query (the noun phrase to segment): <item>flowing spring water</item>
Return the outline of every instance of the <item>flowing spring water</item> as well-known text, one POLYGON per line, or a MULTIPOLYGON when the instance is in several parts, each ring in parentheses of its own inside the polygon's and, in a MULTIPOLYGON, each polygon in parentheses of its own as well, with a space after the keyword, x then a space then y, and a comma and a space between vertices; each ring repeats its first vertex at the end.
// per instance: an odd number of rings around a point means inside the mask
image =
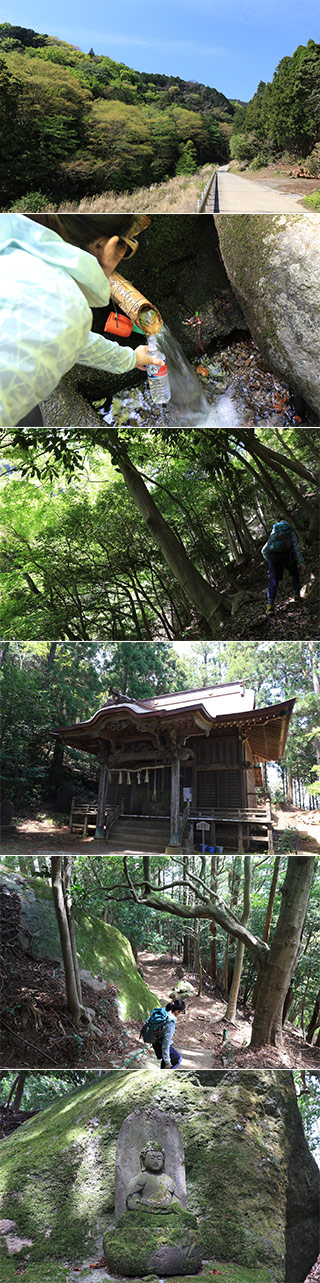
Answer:
POLYGON ((268 370, 259 352, 248 335, 226 339, 225 344, 220 345, 212 357, 204 353, 201 372, 195 372, 169 328, 164 324, 158 335, 158 344, 167 361, 171 391, 171 400, 162 406, 153 403, 147 377, 136 387, 131 384, 115 393, 110 409, 95 403, 107 424, 116 427, 127 424, 142 427, 172 426, 229 427, 268 422, 277 426, 304 421, 301 406, 296 406, 294 394, 268 370))

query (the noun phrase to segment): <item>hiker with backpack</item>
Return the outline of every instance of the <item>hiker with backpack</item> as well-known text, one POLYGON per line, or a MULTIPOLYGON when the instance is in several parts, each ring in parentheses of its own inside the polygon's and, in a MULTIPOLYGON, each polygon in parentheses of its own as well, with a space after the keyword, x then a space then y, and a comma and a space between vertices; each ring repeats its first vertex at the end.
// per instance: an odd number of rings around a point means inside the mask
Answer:
POLYGON ((282 579, 285 568, 289 571, 292 581, 295 601, 300 601, 300 573, 304 568, 304 559, 295 532, 288 521, 282 520, 273 524, 270 535, 262 550, 262 555, 268 563, 268 571, 269 575, 267 595, 268 599, 267 608, 267 614, 273 614, 275 601, 278 585, 282 579))
POLYGON ((140 1031, 140 1036, 144 1042, 152 1045, 157 1059, 161 1061, 161 1069, 177 1068, 182 1060, 182 1056, 172 1044, 175 1031, 176 1019, 179 1015, 185 1013, 185 1004, 180 998, 167 1003, 166 1007, 160 1007, 153 1010, 140 1031))

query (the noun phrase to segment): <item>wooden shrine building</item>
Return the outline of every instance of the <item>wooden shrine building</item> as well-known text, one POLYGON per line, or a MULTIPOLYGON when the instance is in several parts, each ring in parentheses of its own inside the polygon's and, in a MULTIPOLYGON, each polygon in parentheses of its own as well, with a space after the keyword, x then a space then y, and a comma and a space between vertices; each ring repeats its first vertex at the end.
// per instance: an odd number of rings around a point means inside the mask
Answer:
POLYGON ((264 789, 262 763, 279 761, 284 752, 294 700, 285 700, 265 708, 255 708, 254 690, 246 691, 242 680, 237 682, 139 700, 112 691, 104 706, 89 720, 58 728, 53 732, 67 745, 94 754, 101 766, 98 795, 95 836, 100 838, 113 831, 113 846, 135 850, 165 850, 169 852, 199 849, 204 837, 199 822, 205 823, 205 840, 209 848, 242 851, 254 850, 257 843, 263 842, 269 851, 273 850, 270 803, 264 789))

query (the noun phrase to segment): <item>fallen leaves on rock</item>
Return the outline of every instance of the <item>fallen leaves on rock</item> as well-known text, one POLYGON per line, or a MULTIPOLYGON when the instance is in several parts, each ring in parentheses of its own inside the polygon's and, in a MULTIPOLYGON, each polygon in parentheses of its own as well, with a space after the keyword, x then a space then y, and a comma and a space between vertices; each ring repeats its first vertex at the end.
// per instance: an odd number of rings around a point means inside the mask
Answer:
POLYGON ((7 1067, 47 1068, 49 1063, 54 1067, 71 1067, 78 1065, 97 1068, 108 1063, 114 1054, 124 1059, 131 1042, 125 1037, 115 1002, 117 991, 115 986, 106 984, 102 994, 85 984, 81 985, 84 1005, 94 1010, 93 1024, 80 1031, 74 1024, 67 1009, 63 966, 46 958, 34 958, 31 951, 26 952, 19 943, 20 915, 20 900, 17 894, 0 887, 0 912, 2 933, 1 944, 0 975, 3 985, 2 991, 3 1061, 7 1067))

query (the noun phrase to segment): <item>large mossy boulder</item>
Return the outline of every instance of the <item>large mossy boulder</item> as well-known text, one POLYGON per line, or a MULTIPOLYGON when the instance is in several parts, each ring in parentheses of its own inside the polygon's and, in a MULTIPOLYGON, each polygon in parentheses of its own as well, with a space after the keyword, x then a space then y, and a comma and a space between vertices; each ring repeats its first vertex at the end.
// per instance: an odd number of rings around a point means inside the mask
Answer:
POLYGON ((255 341, 272 370, 302 396, 317 415, 320 411, 320 221, 313 213, 287 215, 217 215, 215 219, 223 259, 229 279, 255 341))
MULTIPOLYGON (((85 973, 82 978, 88 983, 98 975, 106 984, 114 984, 117 990, 116 1002, 122 1020, 145 1020, 149 1012, 158 1002, 158 998, 148 987, 139 973, 129 940, 119 931, 95 916, 79 910, 75 913, 77 945, 80 973, 85 973)), ((10 872, 0 865, 0 882, 18 895, 20 903, 20 944, 28 950, 31 938, 34 957, 45 957, 62 962, 61 944, 50 884, 44 879, 10 872)))
POLYGON ((116 1150, 120 1127, 131 1110, 159 1107, 177 1120, 185 1152, 188 1211, 196 1215, 203 1259, 234 1263, 240 1270, 240 1279, 269 1283, 302 1283, 319 1252, 319 1174, 304 1137, 292 1076, 288 1073, 266 1071, 211 1075, 209 1085, 192 1075, 160 1075, 157 1067, 148 1072, 115 1072, 67 1096, 25 1124, 1 1145, 1 1218, 14 1222, 14 1234, 30 1242, 10 1257, 5 1233, 0 1237, 0 1282, 11 1283, 20 1262, 35 1263, 31 1283, 44 1283, 48 1262, 57 1262, 57 1270, 67 1262, 83 1263, 89 1251, 89 1262, 101 1255, 101 1234, 114 1226, 114 1191, 116 1150))
POLYGON ((189 1275, 201 1269, 201 1250, 199 1246, 197 1223, 196 1216, 179 1206, 160 1215, 138 1208, 133 1212, 129 1211, 119 1218, 116 1228, 105 1233, 103 1241, 104 1253, 107 1265, 114 1275, 118 1274, 131 1278, 136 1276, 143 1279, 154 1272, 166 1278, 179 1275, 189 1275))

